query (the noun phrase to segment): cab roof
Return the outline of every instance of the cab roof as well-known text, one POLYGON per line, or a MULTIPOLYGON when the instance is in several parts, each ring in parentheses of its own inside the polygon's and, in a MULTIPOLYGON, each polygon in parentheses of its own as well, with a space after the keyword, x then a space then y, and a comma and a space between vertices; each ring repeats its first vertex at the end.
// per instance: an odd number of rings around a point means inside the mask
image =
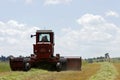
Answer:
POLYGON ((37 30, 37 33, 47 33, 52 32, 52 30, 37 30))

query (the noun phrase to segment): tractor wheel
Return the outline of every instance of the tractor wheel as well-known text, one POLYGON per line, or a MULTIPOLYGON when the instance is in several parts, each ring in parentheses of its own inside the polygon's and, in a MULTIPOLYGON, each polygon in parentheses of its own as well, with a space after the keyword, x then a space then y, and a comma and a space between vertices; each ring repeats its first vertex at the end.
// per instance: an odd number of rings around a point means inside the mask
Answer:
POLYGON ((57 72, 60 72, 62 68, 62 66, 60 62, 57 62, 56 66, 57 72))
POLYGON ((29 71, 31 68, 30 63, 26 62, 24 66, 24 71, 29 71))

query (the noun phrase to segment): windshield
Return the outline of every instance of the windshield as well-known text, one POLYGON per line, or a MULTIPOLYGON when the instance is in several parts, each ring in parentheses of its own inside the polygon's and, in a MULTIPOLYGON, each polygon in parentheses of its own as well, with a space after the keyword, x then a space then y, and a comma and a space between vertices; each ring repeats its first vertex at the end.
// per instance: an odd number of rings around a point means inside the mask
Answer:
POLYGON ((42 42, 50 42, 50 34, 40 34, 39 37, 39 41, 42 42))

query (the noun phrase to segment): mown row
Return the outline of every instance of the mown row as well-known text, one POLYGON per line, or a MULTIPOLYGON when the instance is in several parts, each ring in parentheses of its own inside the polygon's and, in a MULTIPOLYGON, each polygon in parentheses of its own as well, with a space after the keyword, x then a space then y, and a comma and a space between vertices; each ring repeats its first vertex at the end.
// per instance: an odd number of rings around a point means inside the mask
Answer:
POLYGON ((105 63, 100 63, 102 64, 100 69, 96 74, 92 76, 89 80, 115 80, 115 79, 118 74, 117 70, 116 69, 112 63, 104 62, 105 63))

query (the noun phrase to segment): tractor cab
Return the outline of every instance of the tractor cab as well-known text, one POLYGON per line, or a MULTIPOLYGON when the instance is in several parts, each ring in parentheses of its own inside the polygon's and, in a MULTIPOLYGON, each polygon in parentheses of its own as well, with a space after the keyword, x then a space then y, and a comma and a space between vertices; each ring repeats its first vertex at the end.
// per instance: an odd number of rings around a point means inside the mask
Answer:
POLYGON ((54 49, 54 32, 53 34, 52 30, 37 30, 35 37, 36 35, 36 44, 33 44, 34 51, 33 51, 35 55, 36 55, 38 60, 45 59, 43 60, 48 59, 52 57, 53 57, 54 49))

